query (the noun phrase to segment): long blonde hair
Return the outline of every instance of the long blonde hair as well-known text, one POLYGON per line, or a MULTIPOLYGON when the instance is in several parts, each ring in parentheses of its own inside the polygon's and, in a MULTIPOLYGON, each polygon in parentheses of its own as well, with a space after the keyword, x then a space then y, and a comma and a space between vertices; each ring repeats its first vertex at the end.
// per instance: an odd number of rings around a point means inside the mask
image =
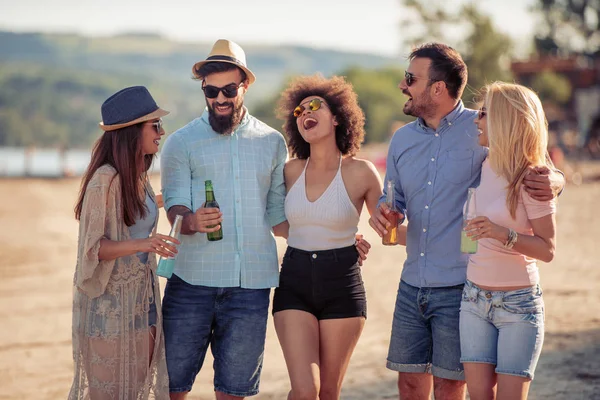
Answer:
POLYGON ((489 161, 493 170, 508 181, 506 203, 512 217, 515 218, 523 179, 529 166, 544 166, 553 167, 552 163, 547 155, 548 135, 548 126, 541 102, 535 92, 521 85, 498 82, 494 82, 484 88, 485 97, 484 104, 487 109, 487 129, 489 145, 489 161))

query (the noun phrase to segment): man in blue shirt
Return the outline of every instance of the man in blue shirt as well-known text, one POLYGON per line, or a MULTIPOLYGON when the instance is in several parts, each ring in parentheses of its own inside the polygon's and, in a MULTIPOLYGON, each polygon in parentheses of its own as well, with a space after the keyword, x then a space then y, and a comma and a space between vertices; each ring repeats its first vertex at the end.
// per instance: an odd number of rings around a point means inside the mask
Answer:
POLYGON ((256 77, 246 66, 245 55, 241 47, 231 41, 218 40, 207 59, 194 64, 193 73, 202 82, 207 108, 202 115, 174 133, 167 140, 161 152, 161 173, 163 196, 169 220, 173 222, 176 215, 183 215, 181 243, 172 276, 166 285, 163 305, 164 327, 171 399, 183 399, 191 389, 196 376, 202 366, 209 343, 214 357, 214 383, 217 399, 238 399, 257 394, 263 357, 270 289, 278 284, 279 272, 274 234, 281 235, 288 231, 284 208, 285 189, 283 170, 288 154, 285 140, 281 134, 250 115, 243 104, 244 95, 256 77), (205 180, 211 180, 220 209, 203 207, 205 199, 205 180), (215 231, 223 227, 223 240, 208 242, 206 233, 215 231))
MULTIPOLYGON (((467 67, 458 52, 445 44, 429 43, 419 47, 411 53, 409 66, 399 87, 408 98, 403 110, 405 114, 415 116, 417 120, 399 129, 391 140, 387 160, 386 180, 394 180, 396 207, 403 211, 408 220, 406 249, 407 254, 397 295, 387 367, 399 372, 398 386, 401 399, 429 399, 433 389, 436 399, 464 399, 465 391, 463 366, 460 362, 459 313, 463 287, 466 277, 467 256, 460 253, 460 232, 462 228, 462 212, 468 188, 478 186, 482 164, 487 155, 487 149, 478 145, 478 132, 474 122, 477 112, 464 107, 460 99, 467 81, 467 67)), ((526 188, 535 199, 546 200, 553 197, 556 189, 560 189, 564 183, 561 177, 547 170, 530 173, 524 181, 526 188)), ((384 190, 378 210, 368 222, 381 237, 386 231, 387 222, 384 190)))

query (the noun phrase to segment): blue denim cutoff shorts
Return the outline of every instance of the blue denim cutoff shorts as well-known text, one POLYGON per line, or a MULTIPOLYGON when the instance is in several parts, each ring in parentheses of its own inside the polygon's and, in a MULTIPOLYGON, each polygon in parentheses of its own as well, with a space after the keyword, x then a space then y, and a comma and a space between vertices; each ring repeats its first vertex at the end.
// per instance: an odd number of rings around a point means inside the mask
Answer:
POLYGON ((464 380, 464 373, 460 358, 459 315, 463 284, 450 287, 428 288, 421 288, 410 286, 402 280, 399 286, 394 314, 391 339, 387 361, 387 368, 400 372, 417 373, 430 373, 436 377, 453 380, 464 380))
POLYGON ((214 389, 223 393, 240 397, 252 396, 258 393, 264 350, 269 302, 270 289, 246 289, 238 287, 220 288, 189 284, 174 274, 168 281, 165 288, 163 303, 163 321, 170 392, 186 392, 191 390, 196 376, 201 369, 209 344, 214 358, 214 389))
POLYGON ((496 373, 523 377, 533 379, 535 370, 542 348, 544 337, 544 304, 540 285, 512 291, 490 291, 482 289, 468 280, 464 289, 460 315, 461 361, 465 363, 484 363, 496 365, 496 373))

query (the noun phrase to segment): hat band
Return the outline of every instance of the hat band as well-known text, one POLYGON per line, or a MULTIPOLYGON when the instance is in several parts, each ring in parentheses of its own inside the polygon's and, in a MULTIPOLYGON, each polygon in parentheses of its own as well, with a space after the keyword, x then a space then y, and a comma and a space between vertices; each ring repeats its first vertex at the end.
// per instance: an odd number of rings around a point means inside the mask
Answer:
POLYGON ((208 61, 227 61, 235 63, 244 67, 246 67, 244 63, 243 63, 239 60, 233 57, 221 55, 217 55, 215 56, 211 56, 206 59, 208 61))

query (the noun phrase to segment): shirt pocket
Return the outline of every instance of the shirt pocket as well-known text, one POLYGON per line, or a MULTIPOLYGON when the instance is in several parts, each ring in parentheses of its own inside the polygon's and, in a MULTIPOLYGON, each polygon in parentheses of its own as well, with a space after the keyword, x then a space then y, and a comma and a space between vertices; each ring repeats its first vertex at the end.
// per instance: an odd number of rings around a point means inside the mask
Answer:
POLYGON ((470 179, 472 175, 472 167, 474 154, 473 150, 467 149, 462 150, 450 150, 445 153, 445 161, 441 166, 441 174, 444 179, 452 183, 459 184, 463 183, 470 179))

